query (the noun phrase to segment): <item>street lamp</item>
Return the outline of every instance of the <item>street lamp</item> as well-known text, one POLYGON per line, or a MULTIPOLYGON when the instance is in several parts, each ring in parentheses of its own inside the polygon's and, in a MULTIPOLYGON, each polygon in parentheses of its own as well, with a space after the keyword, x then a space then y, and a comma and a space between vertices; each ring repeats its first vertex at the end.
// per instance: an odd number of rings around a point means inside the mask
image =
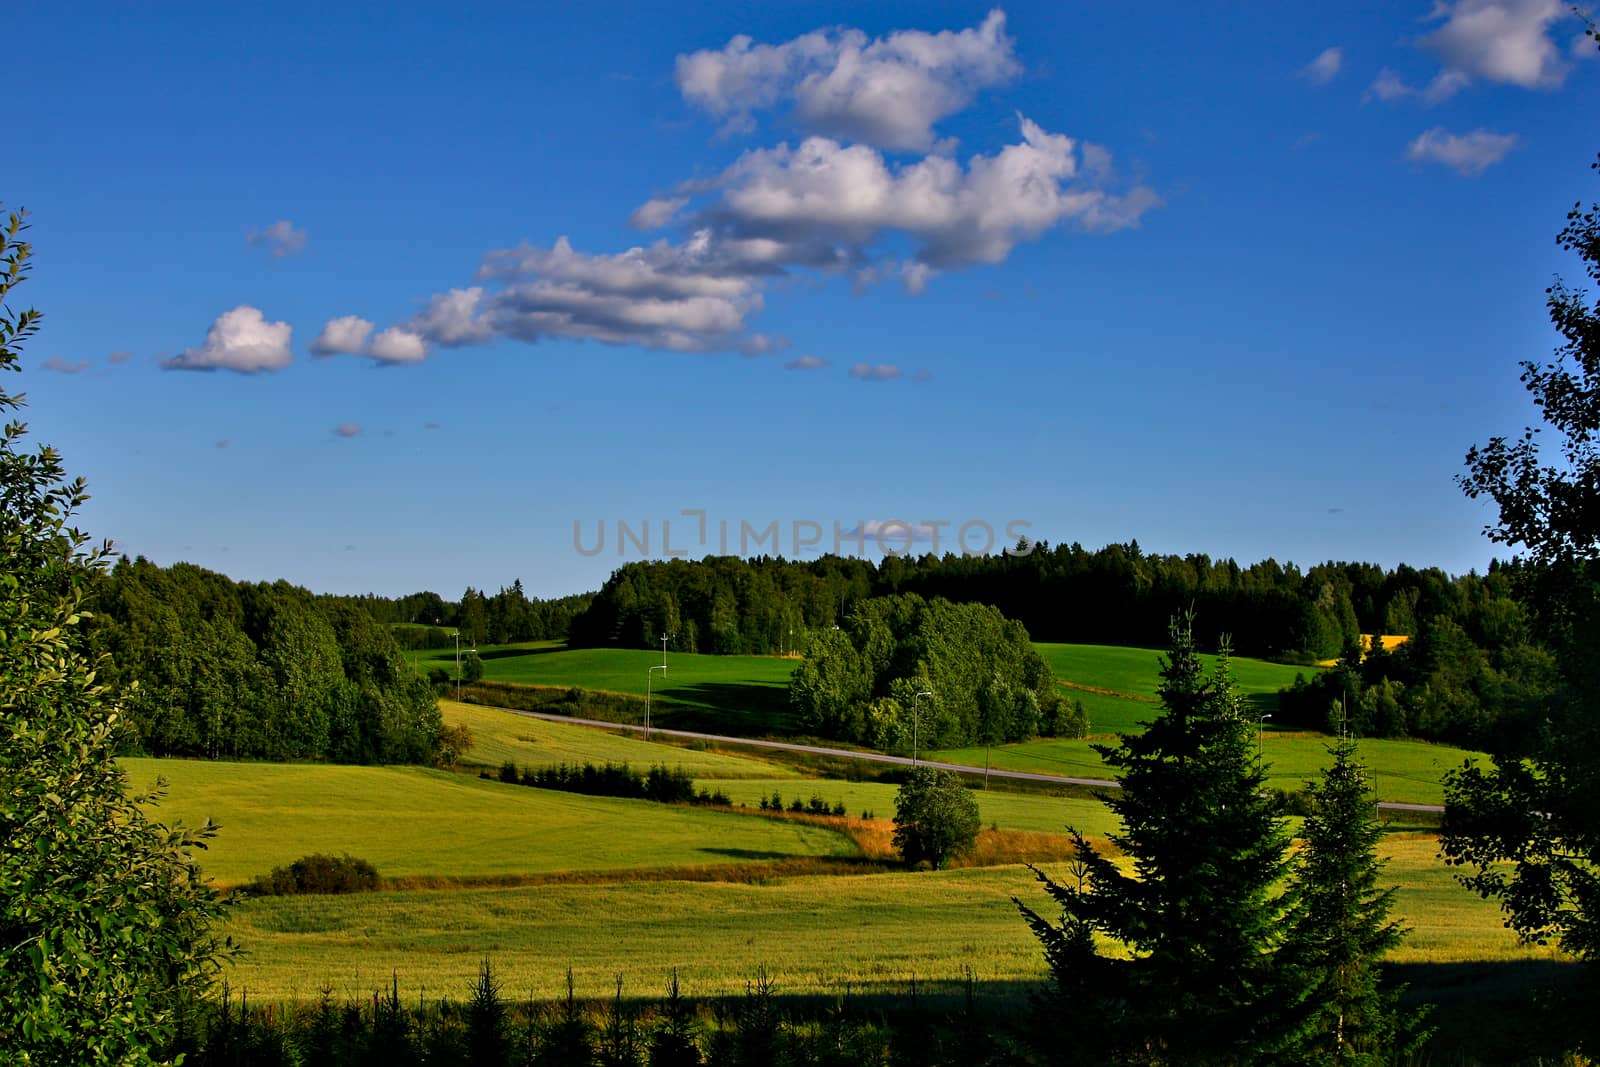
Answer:
POLYGON ((930 697, 934 695, 931 691, 924 690, 915 694, 913 716, 913 768, 917 763, 918 739, 918 729, 920 721, 920 699, 925 696, 930 697))
POLYGON ((459 704, 461 699, 461 667, 460 634, 459 629, 456 629, 453 634, 455 641, 456 692, 456 697, 459 704))
POLYGON ((650 740, 650 698, 654 672, 658 671, 662 672, 664 677, 667 671, 667 665, 650 666, 647 671, 647 694, 645 708, 645 739, 650 740))
POLYGON ((1262 756, 1262 732, 1264 721, 1273 717, 1270 713, 1263 713, 1258 719, 1258 733, 1257 737, 1258 743, 1258 765, 1260 764, 1262 756))

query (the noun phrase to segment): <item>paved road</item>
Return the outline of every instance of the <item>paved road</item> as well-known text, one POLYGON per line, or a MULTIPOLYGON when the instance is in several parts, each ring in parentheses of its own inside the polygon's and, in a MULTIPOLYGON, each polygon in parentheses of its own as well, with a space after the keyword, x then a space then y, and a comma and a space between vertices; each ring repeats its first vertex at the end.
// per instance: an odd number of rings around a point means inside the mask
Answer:
MULTIPOLYGON (((720 744, 779 750, 905 766, 914 765, 911 758, 874 752, 767 740, 742 738, 690 731, 653 727, 650 734, 683 739, 708 741, 720 744)), ((989 777, 1113 789, 1121 788, 1115 780, 1076 777, 993 768, 987 771, 989 777)), ((645 733, 643 725, 615 723, 546 713, 500 708, 513 714, 544 720, 628 732, 645 733)), ((1442 806, 1396 802, 1380 802, 1378 808, 1386 810, 1442 813, 1442 806)), ((915 761, 919 765, 971 774, 986 774, 982 767, 924 760, 915 761)))

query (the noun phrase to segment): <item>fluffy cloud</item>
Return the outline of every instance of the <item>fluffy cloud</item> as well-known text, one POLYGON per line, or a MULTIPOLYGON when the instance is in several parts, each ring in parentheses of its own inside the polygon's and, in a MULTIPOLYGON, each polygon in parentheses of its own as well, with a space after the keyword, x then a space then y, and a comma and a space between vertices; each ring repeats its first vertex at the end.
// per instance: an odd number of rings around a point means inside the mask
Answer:
POLYGON ((362 429, 359 424, 352 422, 345 422, 334 428, 333 432, 335 436, 342 438, 352 438, 358 436, 362 433, 362 429))
POLYGON ((863 381, 886 381, 895 380, 903 377, 904 373, 900 367, 890 364, 880 364, 856 363, 849 368, 849 376, 853 379, 863 381))
POLYGON ((1438 163, 1451 167, 1464 176, 1474 176, 1480 174, 1490 166, 1501 161, 1519 143, 1516 134, 1499 134, 1481 128, 1466 134, 1453 134, 1437 126, 1421 134, 1409 144, 1406 155, 1412 161, 1438 163))
POLYGON ((304 250, 307 239, 307 231, 303 228, 296 229, 289 220, 279 220, 265 227, 249 231, 246 237, 247 242, 253 246, 265 248, 275 257, 279 258, 296 254, 304 250))
POLYGON ((755 110, 788 104, 805 127, 823 134, 899 150, 926 150, 934 144, 933 124, 967 106, 980 90, 1007 82, 1020 73, 1002 11, 992 11, 979 26, 955 32, 899 31, 873 40, 857 29, 817 30, 778 45, 755 44, 749 36, 736 36, 721 50, 704 50, 677 57, 676 80, 686 101, 722 121, 725 132, 752 130, 755 110))
POLYGON ((1549 38, 1549 27, 1572 14, 1562 0, 1459 0, 1453 6, 1441 3, 1435 11, 1446 18, 1444 24, 1421 40, 1424 47, 1436 54, 1451 73, 1498 83, 1512 84, 1531 89, 1558 87, 1564 81, 1568 68, 1557 45, 1549 38))
POLYGON ((40 364, 40 369, 65 374, 78 374, 90 367, 91 363, 87 360, 75 362, 70 362, 59 356, 50 356, 40 364))
POLYGON ((279 370, 289 365, 293 358, 290 348, 291 328, 287 322, 267 322, 259 309, 246 305, 242 305, 220 315, 208 330, 205 343, 199 347, 187 349, 161 364, 166 369, 207 370, 224 369, 253 374, 258 372, 279 370))
POLYGON ((1300 71, 1301 77, 1313 84, 1319 86, 1327 85, 1339 72, 1342 66, 1342 50, 1338 47, 1329 47, 1323 51, 1300 71))
POLYGON ((374 327, 374 323, 355 315, 348 315, 328 321, 309 347, 313 356, 324 357, 339 354, 357 354, 363 351, 367 339, 374 327))
POLYGON ((427 343, 421 335, 407 327, 395 326, 381 331, 372 340, 367 353, 374 359, 387 363, 413 363, 422 361, 427 355, 427 343))
POLYGON ((680 196, 654 198, 637 208, 629 217, 629 224, 637 229, 648 230, 658 229, 668 224, 673 218, 688 202, 688 198, 680 196))
POLYGON ((813 355, 803 355, 795 359, 785 362, 783 366, 787 370, 810 370, 826 368, 830 365, 830 361, 824 358, 813 355))

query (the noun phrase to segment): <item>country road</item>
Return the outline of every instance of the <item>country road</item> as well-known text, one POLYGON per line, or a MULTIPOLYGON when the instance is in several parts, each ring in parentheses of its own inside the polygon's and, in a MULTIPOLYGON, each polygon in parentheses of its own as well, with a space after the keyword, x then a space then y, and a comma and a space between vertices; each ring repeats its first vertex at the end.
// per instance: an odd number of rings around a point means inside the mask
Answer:
MULTIPOLYGON (((913 766, 912 758, 874 752, 769 740, 743 738, 690 731, 652 727, 648 733, 682 739, 708 741, 726 745, 785 751, 905 766, 913 766)), ((1110 789, 1121 788, 1115 780, 1076 777, 992 768, 987 771, 989 777, 1110 789)), ((644 734, 645 726, 634 724, 624 724, 553 714, 504 708, 496 708, 509 713, 547 721, 644 734)), ((1384 810, 1443 813, 1443 806, 1400 802, 1380 802, 1377 807, 1384 810)), ((915 765, 979 775, 987 773, 982 767, 918 759, 915 765)))

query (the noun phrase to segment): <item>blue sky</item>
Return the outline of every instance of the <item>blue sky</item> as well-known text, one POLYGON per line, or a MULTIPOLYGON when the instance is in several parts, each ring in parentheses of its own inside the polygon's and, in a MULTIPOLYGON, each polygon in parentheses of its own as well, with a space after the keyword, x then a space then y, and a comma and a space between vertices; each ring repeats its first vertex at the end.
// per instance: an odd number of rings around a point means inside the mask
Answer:
POLYGON ((8 15, 13 86, 0 199, 32 213, 35 275, 15 296, 46 313, 20 378, 34 435, 57 446, 94 492, 82 522, 128 552, 337 592, 494 589, 517 577, 541 596, 591 589, 637 548, 616 523, 694 557, 776 524, 781 549, 837 529, 920 552, 967 525, 970 548, 1010 525, 1040 539, 1308 563, 1339 558, 1481 570, 1495 550, 1479 533, 1489 514, 1452 485, 1468 446, 1531 421, 1515 362, 1552 351, 1542 292, 1554 275, 1580 276, 1552 239, 1574 201, 1593 199, 1595 50, 1561 4, 1540 0, 1326 6, 1033 4, 552 6, 20 5, 8 15))

